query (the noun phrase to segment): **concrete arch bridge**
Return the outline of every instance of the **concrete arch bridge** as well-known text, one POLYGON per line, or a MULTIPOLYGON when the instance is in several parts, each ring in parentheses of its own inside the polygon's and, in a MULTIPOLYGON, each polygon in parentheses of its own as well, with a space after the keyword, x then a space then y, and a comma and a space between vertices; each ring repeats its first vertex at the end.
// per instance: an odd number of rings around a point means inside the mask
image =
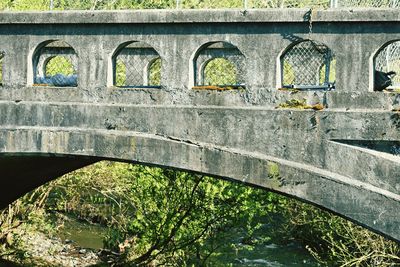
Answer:
POLYGON ((181 169, 235 180, 290 195, 332 211, 395 240, 400 241, 400 96, 397 92, 395 77, 385 90, 375 87, 378 72, 396 71, 398 61, 395 43, 400 39, 399 13, 395 10, 347 9, 314 11, 300 9, 288 10, 266 10, 160 11, 4 13, 0 16, 1 85, 0 90, 0 163, 1 173, 0 206, 4 207, 26 192, 62 174, 103 159, 119 160, 181 169))

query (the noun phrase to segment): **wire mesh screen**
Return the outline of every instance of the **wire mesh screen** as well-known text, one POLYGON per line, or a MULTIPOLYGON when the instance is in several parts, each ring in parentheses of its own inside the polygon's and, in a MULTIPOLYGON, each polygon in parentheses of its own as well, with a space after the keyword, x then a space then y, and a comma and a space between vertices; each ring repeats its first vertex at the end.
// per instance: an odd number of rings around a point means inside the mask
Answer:
POLYGON ((400 41, 397 41, 390 44, 385 47, 376 55, 375 60, 375 70, 381 71, 386 73, 389 72, 393 71, 397 73, 398 74, 391 78, 393 87, 400 87, 400 41))
POLYGON ((400 6, 400 0, 333 0, 332 2, 332 6, 335 7, 365 7, 384 8, 399 8, 400 6))
POLYGON ((335 75, 335 63, 334 56, 331 50, 325 45, 311 40, 307 40, 299 43, 293 46, 282 55, 281 60, 281 65, 282 83, 283 87, 292 88, 324 88, 328 89, 334 87, 335 75))
POLYGON ((322 8, 326 8, 330 7, 330 1, 332 0, 247 0, 249 4, 247 4, 249 8, 303 8, 307 7, 322 8))
POLYGON ((158 88, 161 86, 161 63, 162 61, 159 55, 153 47, 141 42, 133 42, 124 47, 118 52, 114 58, 115 65, 114 74, 114 84, 119 87, 158 88))
POLYGON ((203 74, 204 76, 204 85, 221 85, 219 86, 228 85, 235 85, 239 83, 237 77, 237 69, 235 64, 224 58, 213 58, 205 65, 203 74))
POLYGON ((77 86, 77 75, 78 59, 75 50, 68 44, 62 41, 54 41, 39 49, 35 54, 34 59, 35 79, 34 81, 36 85, 63 86, 77 86))
MULTIPOLYGON (((172 9, 176 8, 183 9, 201 9, 224 8, 307 8, 350 7, 399 7, 399 0, 237 0, 223 1, 201 0, 171 0, 167 1, 155 0, 137 1, 117 0, 92 0, 70 1, 62 0, 56 1, 42 0, 35 2, 34 10, 107 10, 146 9, 172 9)), ((3 1, 3 9, 8 10, 16 10, 27 9, 25 1, 3 1)))
POLYGON ((255 8, 317 8, 340 7, 374 7, 378 8, 383 7, 400 7, 400 0, 246 0, 224 1, 215 1, 193 0, 179 0, 177 6, 179 8, 191 8, 189 9, 198 8, 255 8))
POLYGON ((177 7, 182 8, 194 9, 195 8, 224 8, 242 8, 244 3, 243 4, 243 0, 239 0, 221 1, 217 1, 205 0, 207 1, 201 0, 179 0, 177 3, 177 7))
POLYGON ((176 2, 178 8, 198 9, 205 8, 302 8, 306 7, 325 8, 329 8, 331 0, 244 0, 222 1, 215 1, 193 0, 180 0, 176 2))
POLYGON ((224 42, 218 42, 209 45, 200 50, 195 60, 196 80, 196 86, 214 86, 223 88, 224 87, 244 87, 245 83, 245 57, 239 50, 239 49, 231 44, 224 42))

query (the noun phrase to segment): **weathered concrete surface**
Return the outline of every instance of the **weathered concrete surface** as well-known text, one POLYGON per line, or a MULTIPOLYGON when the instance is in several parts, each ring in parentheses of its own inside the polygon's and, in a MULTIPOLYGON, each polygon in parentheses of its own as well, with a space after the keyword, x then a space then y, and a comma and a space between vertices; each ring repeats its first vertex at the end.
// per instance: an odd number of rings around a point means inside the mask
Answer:
MULTIPOLYGON (((7 12, 3 12, 0 21, 1 24, 67 24, 73 23, 86 24, 97 24, 152 23, 231 23, 274 22, 305 22, 305 14, 311 10, 306 8, 298 9, 280 9, 208 9, 210 10, 200 9, 146 10, 114 11, 71 11, 7 12)), ((370 9, 366 8, 333 8, 335 9, 314 10, 313 20, 317 22, 369 22, 374 21, 383 22, 398 22, 400 18, 398 10, 391 8, 370 9)))
MULTIPOLYGON (((268 109, 260 107, 183 106, 100 104, 25 102, 18 103, 3 101, 0 105, 0 151, 5 155, 22 153, 70 155, 106 158, 116 160, 124 160, 193 171, 241 181, 294 196, 321 206, 395 239, 399 240, 400 226, 398 220, 400 182, 398 174, 400 169, 400 156, 347 144, 343 140, 400 140, 398 113, 379 110, 344 110, 308 111, 268 109), (279 178, 269 175, 271 163, 279 165, 279 178)), ((13 186, 14 190, 23 190, 13 186)))
POLYGON ((313 15, 313 30, 310 34, 307 10, 237 11, 169 11, 123 12, 7 13, 0 17, 0 49, 5 51, 3 70, 3 85, 0 89, 0 165, 10 176, 1 176, 5 186, 0 188, 0 204, 3 206, 30 189, 58 175, 100 159, 120 160, 187 170, 235 180, 290 195, 330 210, 395 240, 400 241, 400 223, 398 219, 400 208, 400 156, 398 152, 400 139, 400 113, 393 111, 400 107, 400 94, 370 91, 371 61, 377 50, 389 41, 400 39, 399 14, 390 10, 320 11, 313 15), (334 51, 337 60, 336 91, 287 92, 276 90, 279 79, 277 61, 284 50, 294 42, 309 38, 325 43, 334 51), (193 58, 201 47, 214 41, 224 41, 236 45, 246 58, 246 90, 216 91, 193 91, 191 82, 195 75, 193 58), (161 89, 124 89, 110 86, 112 56, 120 45, 130 41, 142 41, 154 47, 162 59, 161 89), (78 56, 78 88, 63 88, 32 86, 32 54, 42 43, 61 38, 74 48, 78 56), (23 156, 28 154, 37 156, 54 155, 58 157, 37 157, 37 175, 16 167, 6 158, 23 156), (287 100, 304 99, 309 103, 322 103, 325 109, 321 111, 275 108, 287 100), (54 167, 48 168, 46 162, 54 161, 54 167), (64 162, 62 157, 72 157, 64 162), (279 175, 273 173, 278 167, 279 175))
MULTIPOLYGON (((181 95, 186 95, 192 86, 194 61, 193 57, 200 48, 209 42, 224 41, 236 45, 246 58, 247 73, 245 77, 248 95, 262 94, 265 89, 276 89, 280 83, 280 69, 277 63, 278 59, 287 48, 295 42, 311 39, 325 44, 334 52, 336 60, 336 88, 341 91, 354 91, 367 92, 373 90, 373 67, 372 58, 380 48, 389 42, 400 39, 400 30, 398 24, 399 13, 395 10, 373 10, 359 9, 314 11, 311 15, 308 9, 298 10, 240 10, 170 11, 68 12, 40 13, 36 12, 18 13, 1 12, 0 21, 0 49, 5 52, 3 78, 3 86, 25 86, 33 83, 32 70, 32 55, 41 45, 50 40, 60 39, 71 45, 79 56, 79 86, 91 91, 97 88, 112 84, 110 71, 112 62, 111 57, 121 44, 130 41, 141 41, 153 47, 161 57, 163 63, 161 84, 164 89, 180 90, 181 95), (310 20, 312 24, 312 32, 310 32, 310 20)), ((94 95, 86 92, 90 102, 98 98, 94 95)))

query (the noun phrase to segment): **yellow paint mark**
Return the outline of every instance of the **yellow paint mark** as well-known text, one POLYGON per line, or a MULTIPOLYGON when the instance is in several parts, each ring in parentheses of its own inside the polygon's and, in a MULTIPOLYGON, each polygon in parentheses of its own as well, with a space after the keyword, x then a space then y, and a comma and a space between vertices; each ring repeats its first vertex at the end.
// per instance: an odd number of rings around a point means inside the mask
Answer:
POLYGON ((208 85, 210 86, 195 86, 191 88, 194 90, 215 90, 219 91, 234 90, 244 90, 244 87, 242 86, 214 86, 208 85))

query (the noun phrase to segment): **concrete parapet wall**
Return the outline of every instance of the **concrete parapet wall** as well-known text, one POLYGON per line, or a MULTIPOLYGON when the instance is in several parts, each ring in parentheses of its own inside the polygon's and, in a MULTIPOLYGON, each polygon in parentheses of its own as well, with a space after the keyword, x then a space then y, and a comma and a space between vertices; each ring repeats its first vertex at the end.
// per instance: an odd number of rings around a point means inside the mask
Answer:
POLYGON ((49 40, 62 40, 71 45, 78 55, 79 65, 78 76, 80 77, 78 86, 84 90, 92 91, 99 87, 106 87, 112 85, 113 69, 111 56, 122 43, 130 41, 142 41, 153 47, 160 55, 163 63, 161 85, 163 90, 180 90, 184 95, 190 91, 196 74, 193 59, 201 47, 210 42, 223 41, 235 45, 246 58, 246 84, 248 94, 260 94, 259 90, 276 90, 280 83, 279 56, 295 42, 310 39, 327 45, 336 56, 336 90, 341 91, 356 91, 360 92, 373 91, 373 69, 372 58, 381 47, 389 42, 400 39, 400 29, 398 25, 398 13, 391 10, 323 10, 311 12, 305 9, 299 10, 248 10, 160 11, 83 12, 17 13, 2 13, 0 20, 0 50, 5 52, 3 72, 3 86, 25 86, 33 84, 33 74, 32 57, 36 49, 49 40), (310 33, 310 21, 312 26, 310 33))

